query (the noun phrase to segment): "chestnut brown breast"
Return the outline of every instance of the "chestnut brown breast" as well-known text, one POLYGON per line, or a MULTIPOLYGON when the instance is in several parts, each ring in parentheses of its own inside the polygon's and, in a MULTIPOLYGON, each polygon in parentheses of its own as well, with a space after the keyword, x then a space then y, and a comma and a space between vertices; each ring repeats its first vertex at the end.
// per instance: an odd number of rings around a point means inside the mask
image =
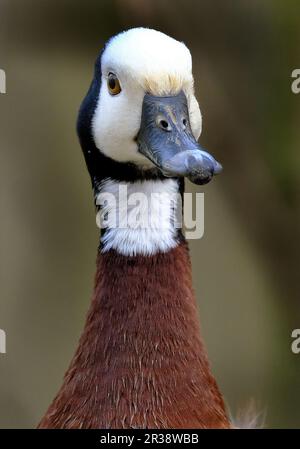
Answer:
POLYGON ((206 352, 200 336, 196 303, 192 288, 190 260, 186 243, 182 243, 173 250, 147 257, 141 256, 127 257, 119 254, 113 250, 98 256, 95 286, 92 302, 78 348, 64 379, 62 387, 39 425, 41 428, 230 428, 221 394, 211 373, 206 352))

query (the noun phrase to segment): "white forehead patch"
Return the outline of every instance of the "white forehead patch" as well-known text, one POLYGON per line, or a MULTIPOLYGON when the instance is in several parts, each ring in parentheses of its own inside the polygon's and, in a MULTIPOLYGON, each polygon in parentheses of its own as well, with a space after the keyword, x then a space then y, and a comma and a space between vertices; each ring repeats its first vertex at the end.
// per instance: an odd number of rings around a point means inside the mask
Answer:
POLYGON ((155 95, 165 95, 177 93, 186 86, 193 84, 192 69, 192 59, 189 49, 182 43, 156 30, 143 28, 135 28, 124 32, 111 39, 104 52, 102 59, 102 65, 104 73, 110 70, 118 70, 121 74, 129 76, 136 82, 140 84, 144 90, 155 95))

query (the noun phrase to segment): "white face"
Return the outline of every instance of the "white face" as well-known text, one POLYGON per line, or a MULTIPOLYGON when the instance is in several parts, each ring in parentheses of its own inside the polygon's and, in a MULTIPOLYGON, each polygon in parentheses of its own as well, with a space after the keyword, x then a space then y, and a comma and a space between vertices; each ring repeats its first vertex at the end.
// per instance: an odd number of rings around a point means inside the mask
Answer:
POLYGON ((184 91, 188 101, 190 122, 193 133, 197 140, 200 136, 202 125, 202 119, 198 103, 194 95, 191 54, 185 45, 162 33, 154 30, 142 28, 136 28, 117 35, 108 44, 102 56, 101 64, 102 72, 102 80, 98 103, 93 119, 92 126, 93 135, 96 146, 103 153, 113 159, 122 162, 133 162, 148 167, 153 165, 146 157, 139 153, 135 140, 140 128, 143 99, 146 92, 156 95, 172 95, 184 91), (109 90, 107 81, 111 72, 117 77, 122 91, 116 95, 112 95, 109 90))

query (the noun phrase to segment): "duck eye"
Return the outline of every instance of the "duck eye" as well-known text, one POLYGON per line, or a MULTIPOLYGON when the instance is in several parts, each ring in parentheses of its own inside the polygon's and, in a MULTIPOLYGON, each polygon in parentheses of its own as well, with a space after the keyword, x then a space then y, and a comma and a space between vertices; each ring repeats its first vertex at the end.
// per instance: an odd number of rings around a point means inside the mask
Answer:
POLYGON ((120 93, 122 89, 121 88, 120 83, 117 77, 113 73, 109 73, 108 75, 107 84, 109 92, 112 95, 116 95, 120 93))

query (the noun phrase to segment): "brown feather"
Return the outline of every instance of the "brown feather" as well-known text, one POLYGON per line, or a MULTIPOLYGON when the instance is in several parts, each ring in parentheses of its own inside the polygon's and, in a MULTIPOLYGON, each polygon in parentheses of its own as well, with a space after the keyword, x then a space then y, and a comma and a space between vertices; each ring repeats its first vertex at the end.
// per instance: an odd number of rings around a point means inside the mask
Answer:
POLYGON ((85 326, 78 348, 64 379, 62 387, 40 424, 39 428, 226 428, 230 427, 223 400, 209 367, 208 359, 200 335, 195 297, 192 289, 190 260, 186 243, 182 243, 168 253, 151 256, 126 257, 112 251, 98 256, 95 290, 85 326))

